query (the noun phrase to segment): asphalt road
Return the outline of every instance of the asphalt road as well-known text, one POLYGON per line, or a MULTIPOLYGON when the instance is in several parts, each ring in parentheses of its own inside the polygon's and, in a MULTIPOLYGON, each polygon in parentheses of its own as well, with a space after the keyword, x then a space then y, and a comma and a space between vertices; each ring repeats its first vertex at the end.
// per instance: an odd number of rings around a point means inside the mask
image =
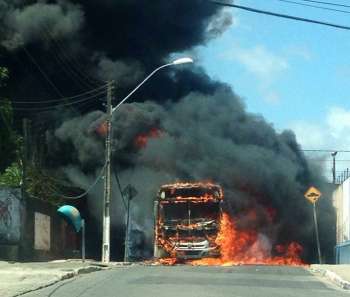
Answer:
POLYGON ((80 276, 41 290, 23 295, 26 297, 125 297, 180 297, 243 297, 247 296, 251 297, 298 296, 336 297, 343 296, 350 296, 348 292, 341 290, 324 280, 313 275, 304 268, 286 267, 250 266, 228 267, 202 267, 180 266, 167 267, 163 266, 150 266, 137 265, 129 267, 113 268, 112 270, 102 271, 80 276))

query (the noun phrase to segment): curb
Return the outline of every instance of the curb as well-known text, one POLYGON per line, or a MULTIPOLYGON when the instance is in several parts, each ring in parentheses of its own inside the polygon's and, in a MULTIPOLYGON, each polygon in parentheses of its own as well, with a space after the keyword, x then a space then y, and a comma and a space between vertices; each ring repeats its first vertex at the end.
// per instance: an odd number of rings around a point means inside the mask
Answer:
POLYGON ((350 282, 343 279, 338 275, 336 273, 326 269, 318 268, 310 268, 311 272, 315 272, 321 274, 321 276, 325 277, 336 285, 345 290, 350 290, 350 282))
POLYGON ((60 274, 62 275, 57 275, 50 281, 49 281, 44 285, 39 286, 35 288, 25 290, 21 292, 11 296, 11 297, 15 297, 23 295, 32 292, 51 286, 61 281, 73 278, 74 277, 81 274, 86 274, 98 271, 110 269, 109 267, 93 266, 86 266, 88 267, 83 267, 74 269, 70 269, 73 271, 68 271, 65 273, 60 274))

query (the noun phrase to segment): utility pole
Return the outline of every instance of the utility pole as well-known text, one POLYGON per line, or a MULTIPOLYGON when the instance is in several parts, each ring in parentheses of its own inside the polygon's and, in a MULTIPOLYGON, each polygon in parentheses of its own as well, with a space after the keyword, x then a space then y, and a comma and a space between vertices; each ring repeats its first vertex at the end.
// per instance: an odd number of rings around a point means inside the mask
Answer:
POLYGON ((315 228, 316 238, 317 244, 317 248, 318 254, 319 264, 322 264, 322 260, 321 253, 319 237, 318 226, 316 210, 316 203, 317 202, 313 203, 313 213, 315 228))
POLYGON ((27 185, 26 182, 27 177, 28 159, 29 138, 29 123, 28 119, 24 118, 22 124, 23 122, 23 142, 22 161, 22 188, 21 186, 22 192, 22 199, 25 198, 27 185))
POLYGON ((128 262, 129 258, 129 231, 130 221, 130 202, 131 198, 130 197, 130 193, 128 193, 127 198, 127 206, 126 223, 125 239, 124 244, 124 262, 128 262))
POLYGON ((331 153, 331 155, 333 159, 332 173, 333 179, 333 184, 336 184, 336 169, 335 160, 335 156, 336 156, 338 152, 336 151, 335 151, 331 153))
POLYGON ((102 254, 102 263, 109 263, 110 259, 110 212, 111 190, 111 136, 112 104, 112 100, 114 85, 114 81, 108 81, 107 88, 107 113, 106 126, 107 130, 105 144, 106 151, 105 152, 105 165, 104 186, 103 209, 103 231, 102 254))

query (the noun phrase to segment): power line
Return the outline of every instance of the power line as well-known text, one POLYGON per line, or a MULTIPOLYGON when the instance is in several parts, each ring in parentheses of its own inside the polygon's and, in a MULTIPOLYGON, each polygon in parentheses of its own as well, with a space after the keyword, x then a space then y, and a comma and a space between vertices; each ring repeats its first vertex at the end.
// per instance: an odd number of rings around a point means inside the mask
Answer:
POLYGON ((269 11, 261 10, 250 7, 232 4, 225 3, 214 1, 210 1, 211 3, 222 6, 236 8, 248 11, 260 14, 263 14, 277 17, 281 18, 290 19, 298 21, 305 22, 322 25, 337 28, 339 29, 350 30, 350 27, 321 21, 310 19, 294 16, 283 14, 273 12, 269 11))
POLYGON ((53 88, 60 97, 64 97, 64 96, 56 86, 51 80, 45 72, 36 61, 34 58, 26 48, 23 44, 22 47, 27 55, 35 66, 36 66, 45 79, 53 88))
POLYGON ((345 7, 350 8, 350 5, 335 3, 321 1, 311 0, 302 0, 300 1, 315 3, 324 4, 332 6, 345 7))
POLYGON ((106 166, 106 163, 105 163, 96 179, 95 180, 88 188, 85 192, 77 196, 68 196, 58 193, 56 193, 65 199, 76 200, 81 198, 88 194, 98 182, 102 177, 104 173, 104 170, 106 166))
MULTIPOLYGON (((10 100, 10 102, 17 104, 34 104, 51 103, 58 102, 66 100, 69 100, 81 97, 87 95, 91 93, 97 92, 97 91, 102 89, 105 88, 104 92, 106 92, 107 89, 106 88, 107 84, 106 84, 102 86, 85 92, 73 96, 58 98, 60 99, 46 100, 38 100, 37 98, 37 101, 26 101, 26 99, 24 98, 19 99, 15 98, 15 100, 10 100)), ((3 100, 0 100, 1 101, 5 101, 5 98, 0 98, 3 100)))
POLYGON ((39 32, 42 37, 48 42, 50 42, 49 38, 50 39, 54 42, 51 42, 58 48, 57 53, 55 53, 56 59, 57 59, 61 60, 62 64, 59 63, 62 68, 67 72, 67 70, 70 74, 69 75, 74 79, 72 80, 76 82, 82 86, 81 82, 90 88, 92 86, 92 87, 99 86, 101 82, 101 81, 94 79, 93 86, 91 84, 86 82, 85 80, 81 78, 82 77, 84 76, 90 82, 92 81, 87 74, 81 74, 84 71, 75 70, 79 68, 80 67, 73 68, 71 64, 73 64, 77 65, 78 63, 67 57, 66 52, 63 45, 61 46, 60 47, 59 41, 55 39, 47 24, 42 24, 42 30, 44 34, 40 31, 39 32), (64 59, 60 56, 59 51, 66 59, 66 63, 65 63, 64 59), (73 77, 74 76, 80 81, 76 81, 73 77), (65 68, 65 64, 68 66, 66 67, 65 68), (80 74, 81 77, 78 75, 80 74))
POLYGON ((278 1, 293 4, 303 6, 315 8, 325 10, 338 12, 350 14, 350 11, 348 11, 337 9, 321 6, 320 6, 309 4, 302 3, 294 1, 288 0, 276 0, 278 1))
MULTIPOLYGON (((318 159, 312 158, 308 158, 306 159, 314 161, 327 162, 331 162, 334 160, 330 159, 318 159)), ((336 162, 350 162, 350 160, 342 159, 336 159, 336 162)))
MULTIPOLYGON (((81 78, 75 74, 71 69, 70 66, 66 66, 66 64, 63 58, 61 58, 60 54, 55 50, 54 46, 55 44, 50 40, 49 33, 46 32, 45 27, 44 25, 41 31, 45 34, 41 34, 47 43, 53 45, 49 45, 49 48, 48 53, 51 57, 53 56, 56 60, 58 65, 59 65, 66 75, 70 77, 71 79, 79 88, 84 89, 86 88, 85 82, 81 83, 80 79, 81 78)), ((87 88, 88 88, 92 87, 88 85, 87 88)))
POLYGON ((54 54, 58 59, 59 63, 64 70, 72 77, 75 82, 84 88, 87 86, 89 88, 98 86, 102 82, 97 83, 95 82, 91 83, 92 80, 82 70, 77 67, 77 62, 76 62, 68 57, 67 50, 65 50, 63 43, 58 41, 59 39, 56 40, 51 32, 47 26, 44 26, 43 30, 44 34, 43 36, 47 42, 52 41, 53 47, 52 47, 54 54), (54 50, 56 46, 57 51, 54 50))
MULTIPOLYGON (((73 102, 58 104, 52 106, 42 107, 27 108, 23 107, 24 108, 18 107, 12 107, 13 110, 21 110, 26 111, 24 110, 31 111, 39 111, 39 110, 43 111, 47 111, 52 110, 58 107, 66 106, 70 106, 79 103, 94 99, 95 98, 103 94, 105 94, 105 91, 98 93, 93 95, 89 97, 84 98, 79 100, 76 100, 73 102)), ((3 108, 1 105, 0 108, 3 108)))
POLYGON ((335 150, 325 149, 300 149, 300 151, 307 152, 316 152, 331 153, 335 152, 344 153, 350 153, 350 150, 341 150, 333 149, 335 150))
MULTIPOLYGON (((96 185, 101 178, 102 178, 106 164, 107 163, 105 163, 96 179, 94 181, 88 188, 84 193, 80 194, 77 196, 67 196, 61 193, 59 193, 55 190, 51 193, 50 194, 50 195, 54 194, 59 196, 62 198, 69 200, 76 200, 81 198, 88 194, 96 185)), ((30 193, 27 193, 32 197, 38 199, 43 199, 30 193)))

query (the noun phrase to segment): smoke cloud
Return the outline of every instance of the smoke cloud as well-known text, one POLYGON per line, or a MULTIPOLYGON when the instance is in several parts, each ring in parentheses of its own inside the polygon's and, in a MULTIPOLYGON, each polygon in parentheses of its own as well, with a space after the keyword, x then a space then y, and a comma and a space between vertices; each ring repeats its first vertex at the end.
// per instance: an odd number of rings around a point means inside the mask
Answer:
MULTIPOLYGON (((231 15, 205 0, 154 1, 140 0, 95 1, 89 0, 67 1, 24 1, 0 0, 1 14, 0 25, 0 52, 3 52, 2 64, 9 67, 16 78, 16 83, 27 87, 20 90, 10 83, 10 94, 14 97, 38 97, 36 90, 41 90, 41 97, 57 98, 57 92, 53 92, 52 87, 29 56, 28 52, 61 92, 65 97, 83 92, 81 88, 94 87, 86 76, 101 82, 114 78, 118 85, 118 95, 122 97, 127 94, 131 85, 136 83, 142 74, 151 72, 155 67, 168 61, 172 54, 182 52, 204 44, 211 39, 220 35, 231 23, 231 15), (23 70, 23 62, 12 58, 14 54, 27 61, 30 71, 23 70), (81 61, 77 66, 75 60, 81 61)), ((153 83, 153 88, 146 87, 140 90, 141 98, 151 98, 160 102, 165 98, 179 99, 194 88, 205 93, 213 91, 211 86, 218 84, 214 82, 198 83, 205 74, 199 69, 194 72, 184 71, 175 76, 169 71, 158 74, 158 84, 153 83), (181 82, 183 86, 180 91, 170 92, 166 91, 176 89, 176 84, 181 82), (156 97, 152 90, 157 89, 156 97), (190 85, 194 81, 196 86, 190 85)))
POLYGON ((144 74, 139 63, 134 61, 113 61, 107 57, 103 57, 98 59, 98 66, 97 73, 98 77, 102 80, 114 80, 119 83, 117 84, 125 87, 130 86, 136 82, 141 79, 144 74))
MULTIPOLYGON (((302 195, 310 185, 318 185, 326 198, 328 190, 322 186, 325 182, 305 159, 291 131, 278 132, 259 115, 248 113, 242 100, 226 85, 209 77, 201 67, 195 66, 190 69, 185 65, 157 73, 151 84, 146 84, 134 95, 132 103, 122 105, 113 115, 113 171, 118 174, 123 188, 130 183, 139 193, 132 201, 132 225, 146 235, 146 251, 150 251, 153 232, 153 200, 160 185, 177 181, 209 180, 221 184, 225 193, 225 209, 238 219, 240 229, 251 227, 258 231, 266 247, 271 244, 298 241, 305 247, 304 259, 314 261, 316 253, 313 236, 312 208, 302 195), (269 226, 266 222, 271 210, 275 210, 274 224, 269 226), (252 208, 257 212, 256 220, 249 219, 249 212, 252 208)), ((41 72, 46 74, 64 96, 71 96, 95 87, 97 82, 115 79, 117 86, 115 99, 122 98, 147 74, 179 53, 192 50, 221 35, 232 23, 232 14, 205 0, 181 0, 175 1, 153 0, 105 0, 49 1, 0 0, 0 63, 10 68, 12 79, 9 83, 7 92, 14 97, 56 99, 58 95, 41 72)), ((97 100, 86 108, 67 113, 45 113, 45 122, 42 114, 31 116, 35 121, 42 122, 47 131, 49 150, 48 163, 57 170, 62 170, 73 183, 84 188, 97 176, 104 163, 105 116, 101 102, 97 100)), ((324 198, 319 204, 321 246, 330 256, 333 251, 331 231, 334 215, 330 199, 324 198)), ((112 218, 120 241, 125 212, 115 178, 113 186, 112 218)), ((97 221, 101 216, 102 180, 89 195, 89 207, 97 221)))
POLYGON ((29 43, 38 42, 46 32, 50 32, 53 38, 61 38, 75 35, 81 28, 84 20, 83 13, 78 5, 75 5, 65 1, 60 1, 56 4, 49 4, 44 2, 40 2, 27 6, 21 6, 20 3, 26 1, 0 1, 0 7, 4 8, 2 15, 4 35, 2 39, 1 44, 11 51, 21 46, 25 45, 29 43))
MULTIPOLYGON (((311 184, 322 184, 319 178, 315 177, 299 148, 294 135, 290 130, 278 134, 262 117, 247 113, 241 99, 228 88, 223 88, 216 91, 214 95, 205 95, 197 92, 189 94, 177 102, 168 102, 162 105, 150 102, 125 104, 114 114, 113 124, 114 164, 118 171, 123 185, 131 184, 138 190, 138 195, 133 201, 133 222, 139 226, 143 226, 150 248, 153 234, 153 201, 159 187, 163 184, 178 181, 187 181, 210 180, 221 185, 225 192, 225 209, 238 219, 239 228, 255 228, 263 238, 268 237, 273 244, 294 241, 300 242, 306 249, 305 253, 309 259, 313 257, 313 225, 311 207, 302 195, 311 184), (135 139, 153 129, 160 131, 156 136, 148 138, 145 146, 137 146, 135 139), (276 211, 273 225, 267 224, 270 208, 276 211), (258 215, 256 219, 250 220, 249 211, 254 209, 258 215)), ((60 140, 72 143, 79 156, 89 155, 90 147, 84 145, 85 141, 75 141, 85 132, 63 125, 60 129, 60 140)), ((332 209, 330 201, 322 203, 330 209, 323 209, 328 217, 322 215, 323 219, 320 225, 321 232, 325 232, 331 219, 332 209)), ((113 197, 115 205, 123 206, 116 186, 113 197)), ((85 127, 85 131, 92 130, 86 121, 81 127, 85 127)), ((103 143, 103 139, 88 137, 94 140, 103 143)), ((97 159, 96 155, 92 154, 90 159, 97 159)), ((76 124, 83 120, 75 118, 76 124)), ((101 121, 105 117, 101 113, 101 121)))

